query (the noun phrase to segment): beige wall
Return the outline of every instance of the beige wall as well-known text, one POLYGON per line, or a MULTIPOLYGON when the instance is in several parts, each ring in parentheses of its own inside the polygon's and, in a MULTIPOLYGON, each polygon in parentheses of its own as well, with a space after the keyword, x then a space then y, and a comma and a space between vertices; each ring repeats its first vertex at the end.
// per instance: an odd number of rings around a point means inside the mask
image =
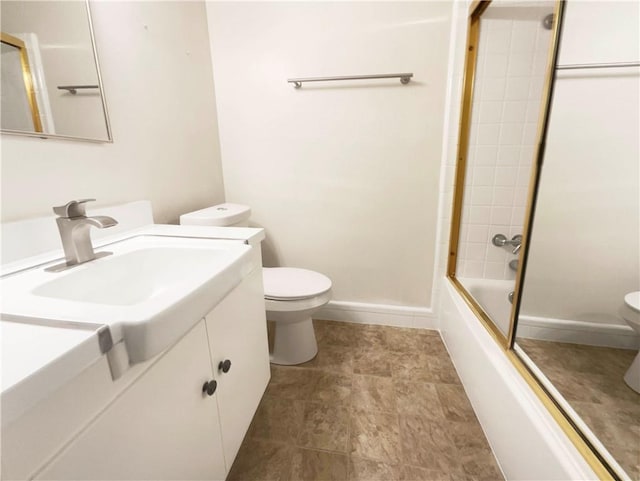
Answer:
POLYGON ((1 150, 2 222, 52 213, 50 207, 74 198, 95 197, 98 205, 108 205, 139 199, 151 199, 157 223, 177 221, 179 214, 224 200, 218 141, 214 91, 205 8, 203 2, 92 2, 93 20, 114 140, 113 144, 99 144, 18 137, 3 135, 1 150))
POLYGON ((208 2, 208 8, 227 201, 252 205, 254 223, 267 228, 266 265, 298 266, 323 272, 333 279, 335 301, 430 307, 435 253, 438 193, 451 14, 451 2, 278 2, 260 3, 208 2), (397 80, 307 84, 296 91, 286 78, 413 71, 415 78, 405 87, 397 80))

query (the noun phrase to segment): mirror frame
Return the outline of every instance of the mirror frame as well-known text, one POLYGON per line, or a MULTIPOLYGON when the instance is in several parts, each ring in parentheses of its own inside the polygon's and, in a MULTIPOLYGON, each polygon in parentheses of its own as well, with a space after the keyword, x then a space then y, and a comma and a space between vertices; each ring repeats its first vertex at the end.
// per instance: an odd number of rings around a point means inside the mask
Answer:
POLYGON ((17 49, 19 53, 24 86, 26 95, 28 100, 35 133, 42 133, 42 123, 40 117, 38 105, 33 84, 28 55, 25 43, 21 39, 0 31, 0 43, 8 45, 17 49))
POLYGON ((518 316, 529 248, 529 244, 545 147, 545 142, 555 79, 555 66, 557 62, 565 0, 555 0, 554 14, 555 18, 549 51, 537 130, 537 143, 532 164, 523 227, 522 247, 519 253, 519 267, 516 273, 514 297, 509 322, 509 329, 506 336, 496 325, 491 318, 456 277, 456 271, 466 172, 477 55, 477 47, 479 43, 480 21, 482 14, 493 0, 474 0, 470 6, 467 27, 467 36, 460 125, 453 196, 453 205, 446 276, 507 357, 594 472, 602 480, 621 480, 625 478, 611 466, 583 432, 554 396, 542 376, 521 357, 514 348, 518 316))
MULTIPOLYGON (((101 97, 101 102, 104 118, 106 134, 106 138, 102 139, 79 137, 70 135, 50 134, 42 131, 42 126, 40 118, 38 113, 38 122, 41 130, 32 132, 8 129, 0 129, 0 133, 4 134, 20 136, 33 137, 44 139, 54 139, 71 140, 95 143, 113 143, 113 139, 107 106, 106 97, 102 80, 98 55, 94 33, 90 2, 89 0, 85 0, 82 2, 86 8, 87 20, 92 50, 95 63, 98 84, 101 97)), ((37 107, 31 72, 27 60, 26 69, 23 63, 23 73, 28 72, 28 81, 25 77, 25 86, 29 82, 34 104, 31 104, 31 96, 30 99, 30 105, 37 107)), ((24 42, 9 35, 2 33, 2 42, 4 43, 5 35, 19 41, 23 46, 26 59, 26 49, 24 49, 24 42)), ((32 106, 32 116, 34 111, 32 106)))

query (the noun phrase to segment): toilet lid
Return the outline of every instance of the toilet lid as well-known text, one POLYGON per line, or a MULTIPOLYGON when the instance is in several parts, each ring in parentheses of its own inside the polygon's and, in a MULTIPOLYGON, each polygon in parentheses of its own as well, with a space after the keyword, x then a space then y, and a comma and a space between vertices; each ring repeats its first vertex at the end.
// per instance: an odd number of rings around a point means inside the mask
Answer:
POLYGON ((625 300, 625 304, 630 308, 638 312, 640 312, 640 291, 630 293, 626 294, 624 300, 625 300))
POLYGON ((325 293, 331 288, 332 284, 330 279, 322 274, 309 270, 297 268, 263 268, 263 275, 265 298, 276 300, 292 300, 313 297, 325 293))

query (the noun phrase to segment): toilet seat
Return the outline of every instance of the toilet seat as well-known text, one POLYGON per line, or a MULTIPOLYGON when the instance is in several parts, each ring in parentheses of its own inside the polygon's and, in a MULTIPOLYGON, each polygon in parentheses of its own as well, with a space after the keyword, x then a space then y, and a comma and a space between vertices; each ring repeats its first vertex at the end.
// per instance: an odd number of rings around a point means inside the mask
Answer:
POLYGON ((640 291, 635 291, 637 292, 632 292, 625 295, 624 299, 626 306, 635 311, 640 313, 640 291))
POLYGON ((295 301, 307 299, 319 296, 328 292, 331 288, 332 284, 330 279, 322 274, 305 269, 295 268, 263 268, 263 278, 265 295, 265 299, 276 301, 295 301))

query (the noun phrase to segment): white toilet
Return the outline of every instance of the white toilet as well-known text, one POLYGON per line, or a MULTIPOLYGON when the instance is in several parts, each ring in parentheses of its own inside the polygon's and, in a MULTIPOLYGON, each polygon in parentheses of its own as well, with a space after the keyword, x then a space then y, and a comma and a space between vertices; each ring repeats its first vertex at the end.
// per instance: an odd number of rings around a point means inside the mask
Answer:
MULTIPOLYGON (((331 280, 322 274, 305 269, 281 267, 277 268, 263 268, 266 316, 268 320, 275 322, 274 346, 270 361, 275 364, 290 365, 301 364, 314 358, 318 351, 311 315, 331 299, 331 280)), ((180 219, 180 224, 187 225, 247 227, 251 211, 249 207, 237 204, 225 203, 182 215, 180 219)))
MULTIPOLYGON (((640 335, 640 291, 636 291, 628 294, 624 297, 624 305, 621 311, 622 316, 638 335, 640 335)), ((639 352, 625 374, 624 379, 628 386, 632 388, 636 392, 640 393, 640 352, 639 352)))

